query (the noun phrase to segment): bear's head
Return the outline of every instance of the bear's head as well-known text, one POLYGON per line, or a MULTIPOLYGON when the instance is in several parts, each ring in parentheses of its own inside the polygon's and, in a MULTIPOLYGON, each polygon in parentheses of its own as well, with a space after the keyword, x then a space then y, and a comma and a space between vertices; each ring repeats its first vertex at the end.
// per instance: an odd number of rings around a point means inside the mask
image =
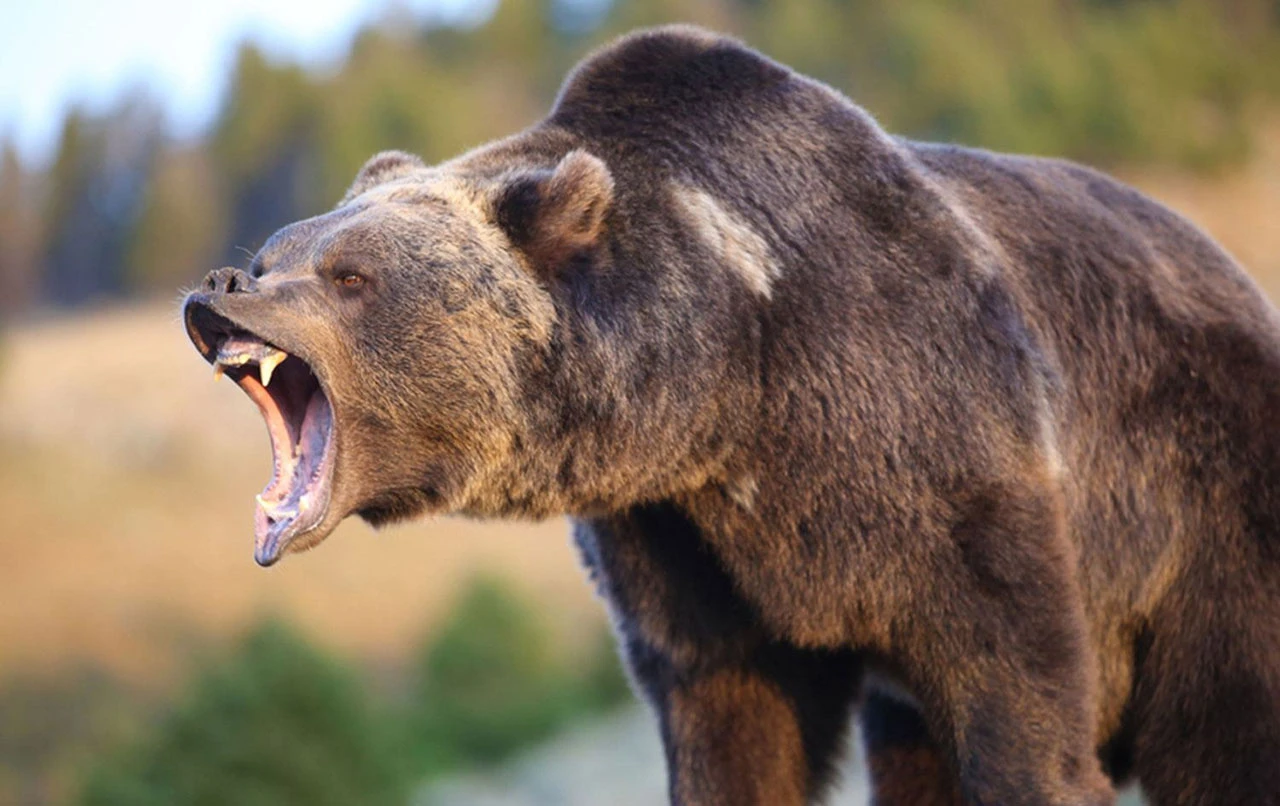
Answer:
POLYGON ((213 270, 183 303, 187 334, 207 361, 240 386, 262 410, 275 456, 272 480, 257 499, 255 559, 263 565, 322 541, 344 517, 356 512, 375 524, 428 511, 464 511, 504 515, 500 496, 520 496, 510 483, 532 412, 520 402, 530 378, 545 369, 559 313, 549 287, 557 271, 600 250, 613 198, 613 180, 605 162, 580 149, 547 160, 508 164, 501 171, 468 169, 468 163, 430 167, 404 152, 380 153, 367 163, 336 210, 280 229, 260 250, 248 268, 213 270))

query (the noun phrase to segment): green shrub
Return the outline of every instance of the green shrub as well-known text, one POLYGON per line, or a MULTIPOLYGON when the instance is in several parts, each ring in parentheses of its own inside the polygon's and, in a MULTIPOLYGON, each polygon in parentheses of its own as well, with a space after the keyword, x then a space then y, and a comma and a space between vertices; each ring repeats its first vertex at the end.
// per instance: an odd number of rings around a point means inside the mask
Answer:
POLYGON ((422 771, 429 773, 455 767, 490 763, 553 734, 578 717, 614 706, 630 695, 611 643, 600 639, 575 664, 561 658, 535 611, 494 580, 479 579, 470 587, 450 620, 424 650, 409 728, 422 771))
POLYGON ((269 622, 250 633, 226 661, 199 675, 178 707, 159 724, 151 737, 100 762, 89 776, 80 801, 94 806, 203 805, 305 804, 309 806, 403 803, 408 779, 384 720, 368 701, 359 681, 280 622, 269 622))

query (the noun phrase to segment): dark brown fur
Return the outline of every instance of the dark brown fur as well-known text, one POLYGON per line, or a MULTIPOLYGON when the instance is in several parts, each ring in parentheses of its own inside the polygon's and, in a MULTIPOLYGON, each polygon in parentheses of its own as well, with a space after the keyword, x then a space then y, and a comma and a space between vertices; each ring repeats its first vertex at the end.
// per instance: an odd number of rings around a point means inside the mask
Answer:
POLYGON ((300 546, 317 542, 351 511, 379 522, 431 510, 506 517, 574 516, 576 541, 611 610, 637 685, 657 710, 667 748, 673 803, 798 804, 822 794, 850 712, 860 707, 879 803, 1100 804, 1113 800, 1111 783, 1138 778, 1154 804, 1280 804, 1280 317, 1232 260, 1192 225, 1122 184, 1073 164, 894 139, 845 98, 727 39, 679 27, 635 34, 587 58, 568 79, 550 116, 529 130, 431 169, 399 154, 376 157, 338 210, 283 230, 255 261, 262 301, 212 294, 193 300, 288 348, 299 343, 334 398, 341 450, 333 516, 300 546), (375 279, 361 300, 336 302, 299 279, 283 306, 272 276, 306 278, 338 262, 361 264, 375 279))

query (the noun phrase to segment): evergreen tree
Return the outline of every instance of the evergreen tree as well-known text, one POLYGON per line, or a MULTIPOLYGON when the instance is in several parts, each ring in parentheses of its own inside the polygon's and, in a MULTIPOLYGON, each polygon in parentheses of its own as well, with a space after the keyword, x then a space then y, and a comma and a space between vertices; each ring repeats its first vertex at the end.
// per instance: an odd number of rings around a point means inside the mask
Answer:
POLYGON ((22 164, 12 142, 5 140, 0 143, 0 322, 6 314, 23 310, 32 303, 38 281, 36 255, 39 241, 36 190, 36 186, 22 164))

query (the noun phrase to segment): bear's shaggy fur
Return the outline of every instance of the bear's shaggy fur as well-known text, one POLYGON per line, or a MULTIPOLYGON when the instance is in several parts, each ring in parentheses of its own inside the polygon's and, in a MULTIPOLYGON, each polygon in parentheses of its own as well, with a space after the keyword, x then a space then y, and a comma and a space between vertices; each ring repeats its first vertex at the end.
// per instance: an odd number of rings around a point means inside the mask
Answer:
MULTIPOLYGON (((846 98, 728 39, 686 27, 632 34, 587 58, 568 78, 549 117, 525 131, 433 168, 396 151, 373 158, 336 211, 281 230, 245 271, 219 270, 186 303, 191 336, 210 361, 229 338, 249 334, 304 360, 333 409, 331 490, 302 527, 278 520, 278 486, 258 540, 260 561, 317 543, 351 512, 379 522, 429 511, 503 517, 572 516, 584 560, 609 605, 635 682, 656 711, 667 752, 673 803, 798 805, 821 796, 851 712, 858 711, 879 804, 1107 804, 1114 785, 1136 777, 1154 804, 1280 804, 1280 316, 1228 256, 1194 226, 1128 187, 1076 164, 914 142, 887 134, 846 98)), ((253 393, 242 366, 228 371, 253 393)))

